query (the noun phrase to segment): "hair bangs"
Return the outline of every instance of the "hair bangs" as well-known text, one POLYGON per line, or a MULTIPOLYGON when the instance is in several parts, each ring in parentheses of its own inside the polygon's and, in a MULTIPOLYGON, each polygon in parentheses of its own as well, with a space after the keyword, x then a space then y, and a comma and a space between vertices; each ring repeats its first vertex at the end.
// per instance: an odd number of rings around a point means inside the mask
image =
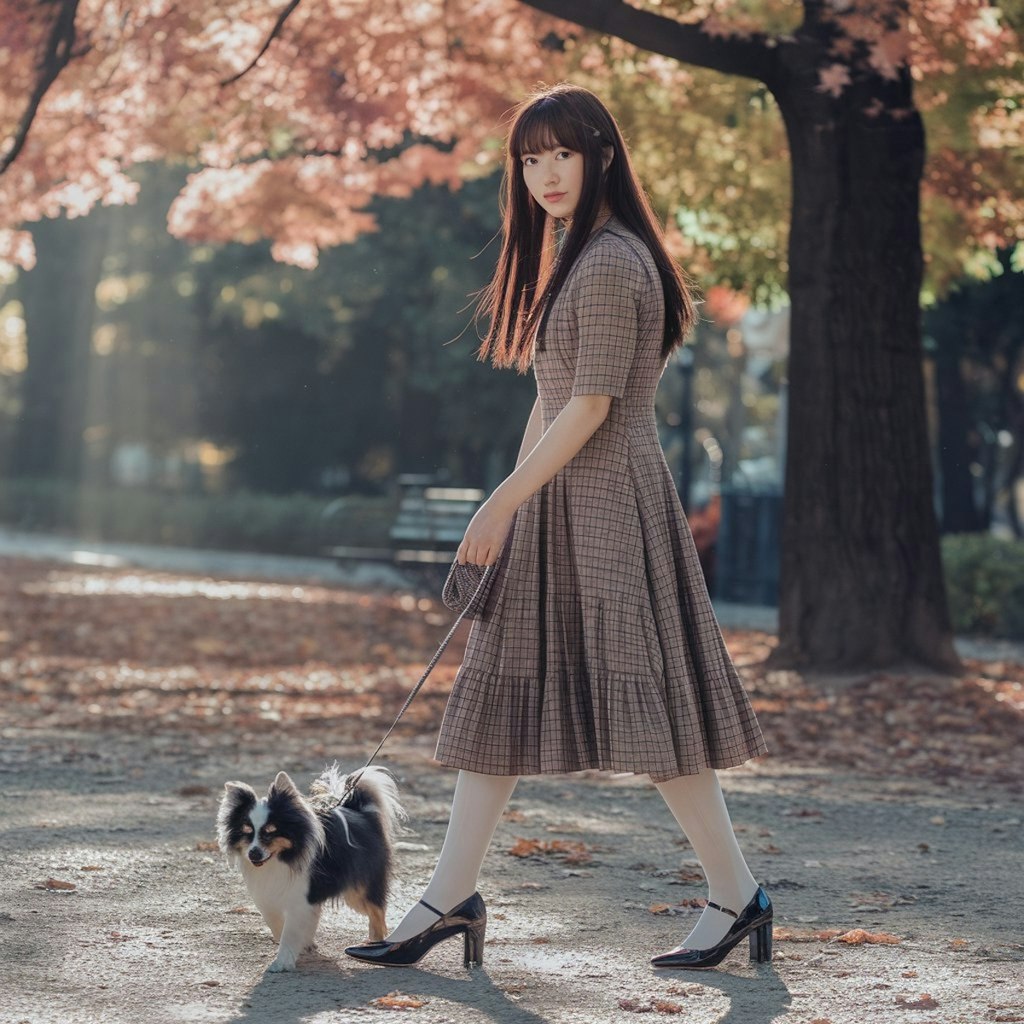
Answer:
POLYGON ((510 154, 517 162, 526 154, 535 154, 563 147, 577 151, 581 149, 578 137, 580 133, 574 127, 571 117, 561 104, 539 102, 526 112, 516 123, 510 143, 510 154))

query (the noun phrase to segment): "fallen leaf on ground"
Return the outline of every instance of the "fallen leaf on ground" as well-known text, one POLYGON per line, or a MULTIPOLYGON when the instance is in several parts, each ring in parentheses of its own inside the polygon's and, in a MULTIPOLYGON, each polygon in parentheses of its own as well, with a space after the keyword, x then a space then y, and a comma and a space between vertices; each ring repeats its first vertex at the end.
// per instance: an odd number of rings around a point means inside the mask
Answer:
POLYGON ((842 929, 824 929, 796 930, 784 927, 773 927, 773 941, 780 941, 801 942, 828 941, 844 933, 842 929))
POLYGON ((837 941, 849 944, 899 944, 903 941, 900 937, 885 932, 873 933, 859 928, 848 931, 837 936, 837 941))
POLYGON ((206 840, 198 840, 195 845, 195 850, 203 852, 215 852, 219 850, 219 846, 216 841, 206 840))
POLYGON ((55 890, 69 891, 76 889, 76 883, 65 881, 52 878, 48 878, 45 882, 37 883, 34 887, 38 889, 55 890))
POLYGON ((590 851, 584 842, 565 840, 540 840, 517 837, 515 844, 507 851, 510 855, 523 858, 533 856, 552 855, 562 860, 566 863, 576 864, 589 863, 592 859, 590 851))
POLYGON ((895 1001, 900 1007, 911 1009, 931 1009, 935 1008, 939 1005, 935 999, 929 994, 925 993, 915 1000, 898 995, 895 997, 895 1001))
POLYGON ((703 872, 691 869, 681 869, 675 874, 678 880, 685 883, 691 882, 700 883, 706 881, 703 872))
POLYGON ((682 1005, 665 1000, 657 999, 645 1001, 629 998, 620 998, 617 1005, 625 1011, 638 1013, 655 1012, 675 1014, 683 1012, 684 1008, 682 1005))
POLYGON ((422 1007, 427 1004, 428 1000, 416 996, 406 995, 396 990, 370 1001, 371 1005, 389 1009, 409 1009, 422 1007))

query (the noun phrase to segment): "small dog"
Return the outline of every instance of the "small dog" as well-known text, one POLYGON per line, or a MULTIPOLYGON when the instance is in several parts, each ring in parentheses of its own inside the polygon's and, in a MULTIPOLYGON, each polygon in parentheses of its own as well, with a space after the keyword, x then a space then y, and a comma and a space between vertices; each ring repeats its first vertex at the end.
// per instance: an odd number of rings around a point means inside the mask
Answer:
POLYGON ((312 785, 308 801, 285 772, 280 772, 262 800, 251 787, 238 781, 227 782, 217 817, 218 844, 229 860, 238 866, 252 898, 280 947, 268 970, 273 972, 293 970, 299 953, 312 947, 324 902, 339 899, 369 919, 369 941, 382 940, 387 932, 385 913, 391 882, 394 841, 407 814, 399 802, 396 785, 387 768, 372 766, 344 776, 336 764, 326 769, 312 785))

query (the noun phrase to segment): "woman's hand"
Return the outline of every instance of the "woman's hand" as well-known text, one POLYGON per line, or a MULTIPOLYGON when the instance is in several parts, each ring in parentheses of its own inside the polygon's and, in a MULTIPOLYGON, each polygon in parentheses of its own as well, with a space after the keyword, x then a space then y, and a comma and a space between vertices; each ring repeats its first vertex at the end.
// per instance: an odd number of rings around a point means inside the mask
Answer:
POLYGON ((495 563, 510 528, 515 510, 509 508, 497 498, 496 492, 477 510, 467 527, 464 537, 458 549, 456 559, 461 564, 470 563, 487 566, 495 563))

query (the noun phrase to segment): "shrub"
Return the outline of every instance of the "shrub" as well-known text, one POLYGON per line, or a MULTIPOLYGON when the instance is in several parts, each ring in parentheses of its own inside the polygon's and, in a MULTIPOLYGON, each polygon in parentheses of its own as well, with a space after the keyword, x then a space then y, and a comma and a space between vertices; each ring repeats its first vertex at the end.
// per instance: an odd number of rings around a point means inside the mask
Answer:
POLYGON ((999 538, 983 534, 955 534, 942 538, 942 553, 947 593, 955 633, 979 633, 997 637, 1024 639, 1024 542, 999 538))
POLYGON ((222 496, 196 495, 110 486, 78 486, 54 480, 14 480, 0 484, 0 521, 16 529, 55 533, 68 533, 87 539, 319 556, 330 545, 387 546, 387 529, 395 516, 395 498, 357 495, 329 498, 300 494, 281 496, 240 492, 222 496))

